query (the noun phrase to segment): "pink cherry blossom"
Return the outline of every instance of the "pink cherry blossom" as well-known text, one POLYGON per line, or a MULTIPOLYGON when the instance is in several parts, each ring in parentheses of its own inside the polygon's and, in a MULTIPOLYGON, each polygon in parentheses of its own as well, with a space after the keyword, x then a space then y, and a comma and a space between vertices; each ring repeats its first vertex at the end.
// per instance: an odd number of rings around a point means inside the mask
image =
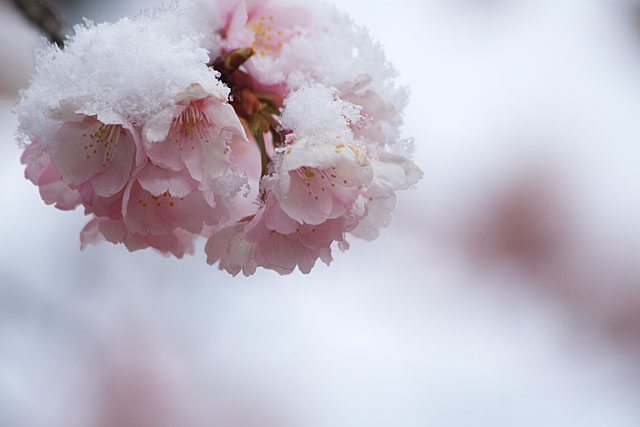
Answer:
POLYGON ((377 43, 347 18, 323 5, 289 5, 287 0, 199 0, 191 4, 165 8, 111 24, 80 24, 62 49, 42 49, 38 54, 36 71, 30 88, 24 91, 16 111, 19 119, 18 139, 28 145, 22 157, 26 177, 37 185, 45 202, 67 210, 82 205, 90 220, 81 233, 82 246, 103 241, 122 244, 131 251, 150 247, 179 258, 192 253, 196 237, 206 238, 207 261, 230 273, 252 275, 259 267, 287 274, 297 269, 308 274, 319 259, 329 265, 333 248, 348 249, 347 235, 372 239, 390 222, 397 191, 411 187, 423 174, 408 157, 399 154, 405 145, 399 137, 407 91, 395 85, 395 74, 377 43))
POLYGON ((246 27, 248 19, 247 5, 244 0, 224 0, 218 2, 219 11, 224 25, 223 32, 223 41, 222 45, 225 49, 230 50, 247 47, 253 43, 255 34, 246 27))
POLYGON ((377 159, 372 160, 373 178, 372 183, 362 192, 362 196, 366 203, 367 215, 360 223, 356 229, 351 232, 354 236, 368 240, 373 240, 379 236, 379 230, 388 226, 391 221, 391 214, 396 204, 396 191, 408 189, 417 183, 422 178, 423 173, 415 163, 405 157, 389 153, 381 153, 377 159))
POLYGON ((245 231, 248 240, 265 244, 269 247, 269 241, 274 234, 284 235, 290 240, 294 240, 308 248, 313 249, 329 248, 333 242, 345 242, 346 233, 354 229, 364 214, 364 207, 359 203, 355 203, 350 210, 340 217, 328 220, 320 224, 299 223, 288 216, 273 194, 271 194, 252 222, 248 224, 245 231))
POLYGON ((153 163, 169 170, 178 171, 186 170, 192 178, 198 182, 201 189, 211 189, 215 187, 215 180, 223 176, 231 164, 230 157, 230 146, 235 140, 247 141, 246 135, 242 126, 232 107, 227 102, 227 92, 220 90, 216 92, 207 92, 199 85, 193 85, 176 97, 176 104, 163 110, 149 120, 144 129, 143 136, 146 152, 153 163))
POLYGON ((224 228, 220 230, 211 237, 206 244, 205 251, 207 255, 207 262, 212 265, 219 261, 219 269, 226 271, 235 277, 241 270, 246 277, 254 274, 258 267, 264 263, 262 255, 259 247, 256 243, 247 241, 244 237, 244 229, 248 220, 244 220, 232 225, 224 228))
POLYGON ((384 96, 374 84, 371 76, 366 74, 361 76, 354 82, 342 84, 339 88, 341 98, 361 108, 360 112, 363 118, 363 126, 355 127, 353 130, 356 137, 375 142, 383 147, 387 142, 398 140, 398 131, 402 124, 401 110, 407 100, 407 95, 404 89, 394 89, 394 99, 390 100, 388 96, 384 96))
POLYGON ((51 143, 45 147, 56 169, 60 174, 64 182, 70 185, 78 187, 84 184, 90 184, 97 196, 108 197, 114 195, 123 189, 134 170, 136 158, 136 152, 140 147, 138 134, 126 120, 114 115, 107 121, 103 122, 95 116, 89 116, 82 114, 70 113, 74 115, 62 125, 53 135, 51 143))
POLYGON ((26 165, 25 173, 25 177, 38 187, 42 198, 45 203, 50 205, 53 204, 57 208, 63 210, 74 210, 80 203, 80 194, 76 191, 68 187, 62 180, 60 175, 56 170, 48 155, 42 148, 38 142, 33 142, 26 147, 21 157, 21 162, 26 165))
POLYGON ((125 190, 122 201, 122 214, 124 222, 130 232, 143 235, 162 235, 177 229, 181 229, 196 234, 200 233, 205 225, 211 225, 219 223, 227 213, 226 207, 214 195, 211 191, 202 191, 198 189, 198 182, 192 179, 185 171, 177 172, 166 170, 152 165, 148 165, 135 179, 130 181, 125 190))
POLYGON ((85 209, 85 214, 88 215, 92 214, 101 217, 106 217, 114 219, 122 218, 122 200, 124 192, 124 189, 114 195, 107 197, 102 197, 96 194, 91 185, 87 184, 83 184, 79 189, 82 204, 85 209))
POLYGON ((127 227, 122 220, 117 220, 106 218, 94 218, 85 226, 81 232, 81 248, 84 249, 90 244, 94 245, 104 240, 116 244, 122 243, 130 251, 135 251, 145 249, 150 247, 155 249, 164 254, 171 254, 178 258, 182 258, 186 254, 193 255, 194 251, 194 243, 195 235, 180 229, 175 229, 164 234, 154 235, 143 235, 131 232, 127 227))
MULTIPOLYGON (((210 238, 206 246, 207 262, 212 265, 219 261, 219 268, 235 276, 241 271, 246 277, 255 273, 257 267, 261 267, 274 270, 281 274, 289 274, 297 267, 305 274, 309 273, 319 258, 328 265, 332 260, 330 247, 312 248, 305 245, 298 240, 271 230, 263 230, 269 236, 260 242, 253 242, 246 237, 246 224, 239 223, 223 229, 210 238)), ((252 221, 254 227, 260 227, 264 225, 261 221, 261 217, 259 213, 252 221)))
POLYGON ((361 189, 371 183, 372 171, 368 157, 359 146, 351 142, 314 143, 304 138, 289 145, 284 151, 272 183, 272 190, 283 210, 289 217, 301 223, 320 224, 327 220, 340 217, 348 211, 359 196, 361 189))
POLYGON ((271 194, 264 205, 255 216, 249 217, 221 230, 209 239, 206 246, 207 262, 212 265, 219 261, 219 268, 235 275, 242 271, 245 276, 251 275, 260 267, 274 270, 281 274, 289 274, 297 267, 303 274, 308 274, 319 259, 328 265, 332 262, 331 247, 334 242, 338 242, 340 248, 345 250, 349 247, 345 239, 347 233, 355 228, 364 210, 355 208, 340 218, 330 219, 319 225, 301 224, 289 217, 282 209, 276 198, 271 194))
POLYGON ((307 8, 300 6, 273 5, 272 2, 251 0, 243 1, 224 0, 219 2, 220 13, 224 24, 223 37, 223 47, 228 50, 232 50, 240 48, 253 47, 258 55, 263 56, 277 55, 282 47, 294 36, 298 33, 298 29, 309 26, 311 21, 311 12, 307 8))

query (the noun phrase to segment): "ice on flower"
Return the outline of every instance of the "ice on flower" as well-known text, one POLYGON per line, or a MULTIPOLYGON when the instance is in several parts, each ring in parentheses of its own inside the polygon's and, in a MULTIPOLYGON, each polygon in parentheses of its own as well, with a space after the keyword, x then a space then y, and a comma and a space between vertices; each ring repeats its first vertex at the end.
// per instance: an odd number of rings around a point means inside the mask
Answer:
POLYGON ((278 200, 284 212, 293 219, 301 223, 312 224, 320 224, 327 220, 342 216, 349 210, 359 195, 361 190, 370 183, 372 176, 371 166, 368 158, 361 148, 349 141, 335 140, 315 144, 306 138, 292 143, 285 150, 272 183, 272 192, 278 200))
POLYGON ((381 144, 393 143, 400 136, 398 131, 402 124, 402 113, 408 101, 407 89, 398 86, 395 82, 396 70, 388 61, 381 46, 373 41, 367 30, 357 26, 348 18, 333 10, 316 10, 314 24, 303 33, 291 39, 283 49, 278 61, 266 60, 260 62, 261 71, 259 76, 265 83, 274 84, 286 82, 290 91, 305 86, 312 82, 317 82, 329 87, 336 88, 340 93, 342 99, 360 107, 362 116, 367 120, 366 126, 355 131, 358 136, 362 135, 381 144))
POLYGON ((387 227, 391 222, 391 215, 396 203, 395 191, 407 189, 416 184, 422 177, 423 173, 414 162, 405 157, 389 153, 382 153, 377 159, 372 161, 373 178, 372 182, 362 194, 367 208, 367 215, 350 234, 368 240, 372 240, 378 237, 381 229, 387 227))
MULTIPOLYGON (((73 35, 67 40, 64 51, 48 45, 36 51, 35 60, 36 72, 28 89, 24 91, 17 112, 20 124, 18 133, 29 140, 39 140, 45 148, 50 145, 53 133, 59 128, 59 122, 42 113, 59 108, 61 100, 72 99, 84 101, 75 107, 77 112, 87 116, 96 116, 117 114, 136 127, 142 126, 150 117, 173 103, 173 97, 193 84, 199 84, 208 91, 214 91, 223 85, 216 79, 216 73, 207 66, 209 60, 207 51, 200 46, 200 35, 191 31, 178 10, 168 9, 131 18, 125 18, 113 24, 94 24, 89 22, 75 27, 73 35)), ((109 116, 97 119, 109 121, 109 116)))
POLYGON ((290 93, 284 101, 284 107, 281 119, 281 123, 283 127, 292 131, 294 136, 300 138, 310 138, 317 140, 333 141, 337 139, 350 140, 354 139, 353 128, 359 124, 361 120, 360 112, 362 108, 341 99, 338 90, 319 84, 314 84, 299 89, 290 93))
POLYGON ((289 5, 267 0, 268 1, 220 1, 218 5, 223 26, 221 30, 223 40, 222 44, 223 48, 230 50, 247 47, 252 47, 261 56, 277 54, 287 42, 303 28, 310 24, 311 14, 309 9, 301 5, 289 5))
POLYGON ((423 175, 412 161, 399 132, 408 92, 395 83, 395 71, 368 32, 323 3, 274 0, 178 0, 171 5, 112 23, 78 25, 62 49, 45 45, 36 52, 36 71, 16 110, 19 119, 18 140, 26 146, 22 161, 26 166, 25 176, 38 186, 43 200, 63 210, 82 206, 90 220, 81 233, 82 247, 104 241, 123 245, 131 251, 149 248, 180 258, 194 252, 194 240, 205 237, 207 261, 232 274, 252 275, 259 267, 287 274, 297 269, 308 274, 319 260, 329 265, 334 247, 347 251, 349 235, 373 240, 390 222, 398 191, 412 187, 423 175))

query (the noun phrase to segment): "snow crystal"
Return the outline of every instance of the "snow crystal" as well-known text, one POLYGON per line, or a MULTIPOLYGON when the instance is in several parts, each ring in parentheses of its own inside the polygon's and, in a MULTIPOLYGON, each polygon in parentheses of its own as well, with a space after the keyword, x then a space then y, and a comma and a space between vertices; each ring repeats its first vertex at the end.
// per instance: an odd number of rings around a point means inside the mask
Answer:
POLYGON ((22 99, 16 110, 20 124, 18 134, 23 143, 39 141, 46 146, 55 130, 60 126, 59 122, 46 117, 47 111, 59 107, 62 100, 73 100, 84 105, 76 111, 89 115, 101 113, 111 115, 116 114, 126 119, 135 126, 142 126, 149 117, 172 104, 175 95, 196 82, 209 91, 224 89, 217 79, 217 74, 208 67, 209 57, 207 51, 200 46, 201 36, 190 29, 189 23, 177 6, 145 13, 133 18, 124 18, 113 24, 96 24, 89 22, 76 26, 63 51, 53 46, 43 46, 35 52, 36 68, 30 88, 22 92, 22 99))
POLYGON ((252 59, 253 69, 260 70, 258 77, 265 83, 273 84, 285 81, 289 90, 298 89, 314 81, 338 90, 342 99, 363 107, 361 112, 364 119, 360 124, 364 127, 356 132, 356 136, 385 145, 395 143, 400 137, 400 129, 403 123, 403 113, 409 98, 407 89, 396 84, 395 79, 398 73, 386 58, 382 46, 371 37, 367 29, 354 24, 349 17, 340 13, 334 8, 322 3, 313 7, 314 17, 313 26, 304 30, 282 47, 280 57, 256 57, 252 59))
POLYGON ((281 123, 285 129, 293 131, 293 138, 309 138, 320 142, 333 141, 338 137, 353 141, 353 133, 350 126, 357 124, 361 120, 360 107, 340 99, 338 91, 319 84, 315 84, 298 89, 285 99, 281 123))
POLYGON ((201 36, 201 46, 209 51, 210 59, 213 59, 219 56, 221 52, 220 46, 222 42, 222 38, 220 34, 224 26, 219 12, 218 1, 214 0, 193 0, 185 5, 184 14, 185 18, 189 21, 190 28, 201 36))

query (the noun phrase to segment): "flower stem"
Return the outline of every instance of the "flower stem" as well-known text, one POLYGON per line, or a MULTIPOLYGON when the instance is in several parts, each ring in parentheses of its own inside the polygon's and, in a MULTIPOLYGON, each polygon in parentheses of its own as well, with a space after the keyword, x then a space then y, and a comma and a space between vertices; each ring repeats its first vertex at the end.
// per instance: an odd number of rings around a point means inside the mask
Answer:
POLYGON ((268 167, 271 160, 270 159, 266 151, 266 147, 264 139, 264 135, 259 131, 254 135, 258 146, 260 150, 261 158, 262 170, 261 174, 264 178, 268 173, 268 167))
POLYGON ((50 42, 55 44, 60 48, 64 48, 64 39, 62 31, 62 26, 53 11, 39 0, 13 0, 14 5, 31 24, 36 27, 47 37, 50 42))

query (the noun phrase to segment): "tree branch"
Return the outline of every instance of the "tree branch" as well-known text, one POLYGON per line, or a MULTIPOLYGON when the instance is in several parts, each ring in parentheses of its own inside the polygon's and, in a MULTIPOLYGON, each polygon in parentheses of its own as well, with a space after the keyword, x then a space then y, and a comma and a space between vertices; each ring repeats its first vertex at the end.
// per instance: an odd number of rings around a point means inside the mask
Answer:
POLYGON ((32 25, 36 27, 48 38, 51 43, 55 43, 60 48, 64 48, 64 39, 62 31, 62 26, 56 16, 50 8, 38 0, 12 0, 14 4, 22 14, 32 25))

